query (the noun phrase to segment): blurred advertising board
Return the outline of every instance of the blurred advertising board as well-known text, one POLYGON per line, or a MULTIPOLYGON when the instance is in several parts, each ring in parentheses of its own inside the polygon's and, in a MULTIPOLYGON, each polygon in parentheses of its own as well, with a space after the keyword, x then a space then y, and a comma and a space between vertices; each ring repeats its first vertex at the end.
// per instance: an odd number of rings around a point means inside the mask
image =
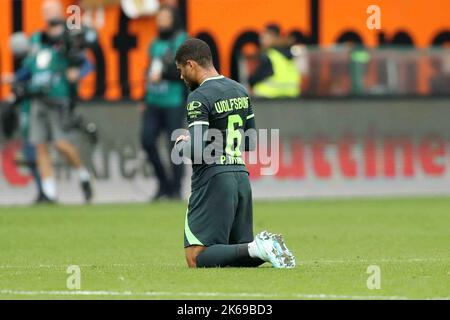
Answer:
MULTIPOLYGON (((371 196, 402 196, 450 194, 450 108, 450 99, 372 99, 304 100, 254 100, 257 127, 261 129, 278 129, 280 140, 278 145, 261 142, 261 148, 267 147, 266 154, 254 157, 252 161, 247 160, 255 198, 262 199, 371 196)), ((82 134, 76 134, 74 139, 81 148, 84 161, 95 175, 97 202, 122 202, 147 201, 156 187, 151 168, 147 163, 139 142, 140 114, 135 105, 129 102, 111 104, 91 102, 80 108, 80 112, 88 119, 97 123, 99 131, 99 144, 91 146, 82 134)), ((27 168, 21 165, 21 140, 5 141, 0 139, 0 204, 29 203, 34 198, 35 188, 27 168)), ((76 178, 62 159, 54 156, 61 202, 74 203, 82 202, 76 178)), ((184 195, 188 197, 190 170, 187 166, 184 184, 184 195)), ((163 160, 167 165, 170 160, 168 156, 163 160)))

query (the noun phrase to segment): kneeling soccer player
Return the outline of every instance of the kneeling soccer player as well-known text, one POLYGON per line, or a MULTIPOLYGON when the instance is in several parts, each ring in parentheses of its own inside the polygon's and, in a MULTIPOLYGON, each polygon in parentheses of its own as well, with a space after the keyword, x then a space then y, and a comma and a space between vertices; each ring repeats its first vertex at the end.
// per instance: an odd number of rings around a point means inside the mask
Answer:
MULTIPOLYGON (((210 48, 204 41, 197 39, 188 39, 179 48, 176 54, 175 62, 183 80, 192 91, 188 97, 187 112, 189 135, 180 135, 175 144, 175 151, 190 156, 193 161, 192 190, 188 203, 185 225, 185 247, 186 259, 189 267, 256 267, 268 261, 276 268, 291 268, 295 266, 295 257, 287 248, 281 235, 263 231, 253 238, 252 193, 247 171, 241 156, 240 146, 243 139, 241 132, 255 128, 255 120, 248 93, 242 85, 219 74, 214 67, 210 48), (220 150, 213 155, 213 162, 201 158, 200 162, 194 161, 198 154, 203 157, 205 148, 212 144, 215 150, 220 150), (198 139, 194 137, 203 137, 203 133, 208 134, 215 130, 224 138, 206 142, 204 138, 198 139)), ((245 151, 253 150, 252 143, 245 139, 245 151)))

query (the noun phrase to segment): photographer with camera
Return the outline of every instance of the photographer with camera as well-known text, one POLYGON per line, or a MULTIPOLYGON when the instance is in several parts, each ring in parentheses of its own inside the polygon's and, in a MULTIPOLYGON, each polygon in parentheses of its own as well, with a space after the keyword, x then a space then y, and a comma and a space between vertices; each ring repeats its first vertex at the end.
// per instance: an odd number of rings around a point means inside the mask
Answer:
POLYGON ((56 201, 57 197, 56 185, 49 148, 51 142, 59 152, 65 156, 72 167, 76 169, 85 200, 89 202, 93 197, 90 175, 86 168, 82 165, 78 150, 68 139, 68 132, 73 125, 71 105, 71 86, 76 86, 77 82, 93 68, 86 59, 80 59, 82 51, 70 46, 71 42, 66 30, 63 8, 60 2, 56 0, 46 0, 42 7, 44 19, 47 25, 44 31, 33 34, 31 41, 31 52, 24 61, 23 66, 16 74, 15 81, 26 81, 26 95, 30 101, 28 120, 28 142, 36 147, 36 160, 42 183, 42 194, 38 201, 52 203, 56 201))

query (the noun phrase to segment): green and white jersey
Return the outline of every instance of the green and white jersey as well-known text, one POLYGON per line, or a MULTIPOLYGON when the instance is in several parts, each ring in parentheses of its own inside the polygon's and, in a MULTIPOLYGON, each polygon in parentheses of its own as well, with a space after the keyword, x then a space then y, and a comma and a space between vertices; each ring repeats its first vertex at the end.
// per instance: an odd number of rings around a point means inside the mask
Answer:
POLYGON ((222 76, 207 79, 195 90, 188 96, 187 109, 187 121, 190 129, 196 125, 207 125, 210 131, 221 132, 222 139, 210 141, 206 142, 205 150, 213 144, 214 153, 215 163, 209 163, 193 164, 192 187, 193 189, 200 186, 213 176, 221 172, 238 171, 247 171, 244 163, 241 146, 244 141, 243 133, 246 128, 246 122, 250 119, 254 117, 250 99, 247 91, 242 85, 235 81, 222 76))

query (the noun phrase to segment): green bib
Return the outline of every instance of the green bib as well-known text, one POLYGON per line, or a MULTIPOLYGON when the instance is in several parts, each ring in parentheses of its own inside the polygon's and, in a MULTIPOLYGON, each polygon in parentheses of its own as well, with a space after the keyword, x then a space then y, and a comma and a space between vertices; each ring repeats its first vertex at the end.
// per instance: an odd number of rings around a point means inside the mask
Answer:
MULTIPOLYGON (((160 83, 154 84, 147 83, 145 99, 147 104, 170 108, 183 106, 185 101, 185 87, 183 83, 179 81, 162 80, 160 83)), ((177 34, 174 38, 167 40, 156 39, 152 44, 149 51, 149 55, 151 59, 162 59, 166 54, 170 53, 174 58, 177 48, 187 39, 187 34, 183 32, 177 34)))
POLYGON ((35 93, 44 92, 48 97, 57 98, 68 98, 69 94, 69 83, 66 77, 66 71, 68 67, 68 60, 63 54, 51 46, 42 43, 41 38, 41 34, 38 33, 32 36, 33 54, 27 59, 26 63, 31 72, 30 88, 31 92, 35 93))

